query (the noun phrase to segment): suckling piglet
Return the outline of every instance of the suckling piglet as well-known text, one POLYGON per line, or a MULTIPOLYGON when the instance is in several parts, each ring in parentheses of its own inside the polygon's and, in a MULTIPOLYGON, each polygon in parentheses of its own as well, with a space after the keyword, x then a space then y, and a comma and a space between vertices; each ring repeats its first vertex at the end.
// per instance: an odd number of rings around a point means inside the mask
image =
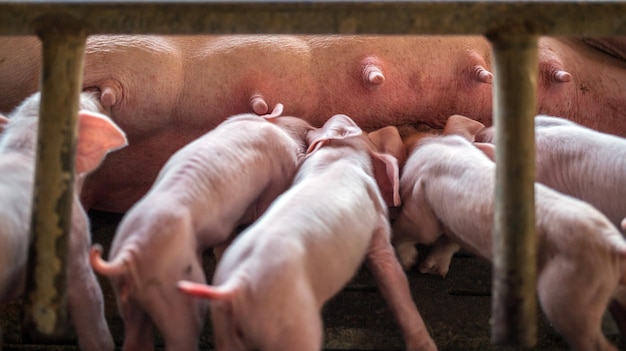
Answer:
MULTIPOLYGON (((601 132, 588 128, 566 119, 552 116, 538 115, 535 119, 536 169, 536 181, 560 192, 588 202, 606 215, 616 227, 621 228, 621 222, 626 216, 626 147, 626 138, 601 132)), ((494 143, 495 130, 492 126, 476 133, 475 141, 494 143)))
POLYGON ((163 167, 151 189, 123 218, 113 240, 108 262, 102 259, 98 246, 92 249, 91 263, 97 272, 111 279, 125 327, 124 350, 152 350, 154 346, 152 326, 156 325, 164 337, 165 349, 175 351, 196 350, 207 310, 206 304, 203 300, 191 299, 177 291, 176 282, 183 279, 203 284, 206 280, 202 265, 202 255, 205 250, 227 242, 236 226, 250 222, 263 212, 275 197, 291 184, 298 165, 306 150, 305 134, 313 128, 306 122, 296 117, 280 116, 283 107, 279 104, 270 115, 260 116, 249 114, 237 115, 229 118, 217 127, 176 152, 163 167))
MULTIPOLYGON (((535 189, 537 244, 538 297, 544 313, 557 331, 561 333, 574 350, 616 350, 600 331, 602 316, 616 288, 625 282, 626 243, 617 228, 599 211, 587 203, 555 191, 536 182, 535 189)), ((411 150, 400 179, 400 185, 403 207, 394 224, 394 240, 400 259, 406 264, 415 258, 414 243, 432 244, 444 233, 466 249, 488 260, 493 260, 493 241, 495 163, 469 141, 458 135, 441 136, 429 136, 419 139, 411 150)))
POLYGON ((226 251, 216 270, 212 285, 179 282, 179 289, 188 294, 205 297, 211 301, 211 314, 215 336, 216 350, 320 351, 323 344, 323 328, 320 311, 324 303, 343 288, 353 276, 365 259, 403 333, 408 350, 437 350, 411 297, 406 277, 394 255, 390 242, 390 230, 385 199, 390 201, 389 205, 399 205, 397 192, 398 170, 395 158, 377 152, 371 141, 347 115, 334 115, 319 129, 308 134, 309 147, 307 156, 297 174, 293 186, 278 198, 258 221, 241 233, 226 251))
MULTIPOLYGON (((67 274, 67 304, 72 323, 76 331, 79 344, 82 350, 109 351, 114 350, 114 343, 105 318, 102 292, 96 277, 89 264, 89 249, 91 242, 89 223, 85 210, 78 199, 82 185, 87 174, 97 168, 108 152, 127 145, 125 135, 109 118, 99 113, 101 108, 97 99, 88 93, 82 93, 80 97, 78 121, 78 136, 76 150, 75 167, 74 198, 72 208, 72 220, 69 244, 67 274)), ((0 302, 7 302, 24 294, 30 235, 30 231, 37 136, 39 121, 40 93, 35 93, 14 110, 5 121, 0 116, 0 129, 5 128, 0 137, 0 230, 0 302)))

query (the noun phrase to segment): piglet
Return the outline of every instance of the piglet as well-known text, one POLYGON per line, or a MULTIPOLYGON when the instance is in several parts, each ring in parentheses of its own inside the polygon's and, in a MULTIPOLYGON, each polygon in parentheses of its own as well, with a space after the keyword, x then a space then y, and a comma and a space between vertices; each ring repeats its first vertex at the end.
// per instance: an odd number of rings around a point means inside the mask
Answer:
POLYGON ((91 264, 97 272, 110 278, 116 294, 119 309, 125 325, 124 350, 152 350, 154 346, 152 323, 162 332, 166 349, 175 351, 196 350, 207 310, 206 302, 185 296, 177 291, 176 282, 183 279, 201 283, 206 281, 202 265, 202 255, 205 250, 227 242, 236 226, 250 222, 261 214, 275 198, 291 184, 298 164, 305 153, 305 133, 313 128, 305 121, 294 117, 280 116, 283 107, 279 104, 270 115, 261 116, 244 114, 231 117, 215 128, 176 152, 163 167, 151 189, 123 218, 113 240, 108 262, 100 258, 101 248, 93 247, 91 257, 91 264))
MULTIPOLYGON (((626 151, 626 138, 599 132, 562 118, 550 116, 540 115, 535 117, 536 163, 536 180, 558 191, 588 202, 605 214, 616 227, 620 228, 622 219, 626 216, 626 151)), ((488 127, 476 133, 475 141, 493 143, 495 136, 495 131, 493 127, 488 127)))
MULTIPOLYGON (((114 349, 114 343, 104 316, 103 298, 99 283, 89 264, 89 248, 91 241, 88 217, 78 198, 86 174, 97 168, 108 152, 127 145, 125 135, 109 118, 99 113, 101 109, 97 98, 84 92, 80 97, 80 111, 78 117, 78 140, 76 150, 76 178, 75 183, 67 274, 68 288, 68 307, 70 316, 78 337, 80 348, 84 350, 95 350, 110 351, 114 349)), ((25 101, 12 112, 1 135, 0 146, 0 225, 0 302, 4 303, 17 298, 24 294, 29 241, 29 235, 36 149, 40 95, 36 93, 25 101)))
POLYGON ((341 290, 353 276, 365 259, 403 332, 408 350, 437 350, 411 297, 406 277, 398 263, 390 243, 390 229, 387 217, 387 206, 380 191, 386 192, 391 205, 398 205, 399 197, 393 191, 398 180, 398 168, 395 158, 377 152, 364 133, 347 115, 334 115, 318 130, 308 133, 308 154, 297 174, 293 186, 276 200, 262 217, 239 236, 226 251, 216 270, 212 286, 182 281, 178 286, 185 293, 211 299, 211 315, 215 334, 216 350, 315 351, 322 349, 323 329, 320 310, 326 301, 341 290))
MULTIPOLYGON (((536 225, 538 248, 537 268, 538 276, 537 287, 539 300, 545 314, 557 331, 561 333, 574 350, 617 350, 601 333, 601 318, 617 285, 626 283, 624 272, 626 265, 626 242, 617 229, 601 212, 584 202, 557 192, 541 184, 535 184, 536 225)), ((405 165, 400 181, 401 196, 403 203, 402 211, 394 224, 394 244, 401 248, 398 252, 401 260, 410 261, 415 253, 409 249, 416 243, 432 244, 443 232, 464 248, 488 260, 493 260, 493 235, 495 163, 460 135, 425 136, 417 141, 405 165)))

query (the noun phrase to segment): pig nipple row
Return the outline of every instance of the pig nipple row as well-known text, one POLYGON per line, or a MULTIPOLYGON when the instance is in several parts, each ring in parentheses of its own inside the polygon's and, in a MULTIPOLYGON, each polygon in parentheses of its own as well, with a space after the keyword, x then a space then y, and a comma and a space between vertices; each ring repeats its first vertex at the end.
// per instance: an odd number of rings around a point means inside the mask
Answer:
POLYGON ((258 93, 256 93, 251 96, 249 101, 250 107, 254 113, 255 113, 260 116, 268 114, 269 110, 267 103, 262 95, 258 93))
POLYGON ((371 88, 375 88, 381 85, 385 82, 385 77, 382 71, 381 66, 376 58, 372 57, 367 57, 363 60, 362 69, 362 79, 366 87, 371 88))

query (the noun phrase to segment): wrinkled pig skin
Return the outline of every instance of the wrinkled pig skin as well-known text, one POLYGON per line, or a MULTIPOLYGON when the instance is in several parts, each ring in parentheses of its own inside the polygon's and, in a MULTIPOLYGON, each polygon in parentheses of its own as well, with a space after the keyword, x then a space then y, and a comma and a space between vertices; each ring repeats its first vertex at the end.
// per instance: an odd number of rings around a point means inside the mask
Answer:
MULTIPOLYGON (((541 114, 562 117, 599 131, 626 137, 626 98, 623 93, 626 89, 626 58, 618 56, 612 56, 589 45, 580 39, 543 37, 539 42, 539 65, 540 73, 538 83, 537 114, 541 114), (558 76, 561 70, 565 71, 569 76, 558 76)), ((616 47, 626 51, 626 38, 622 41, 614 41, 616 47)), ((467 116, 476 119, 473 115, 467 116)))
POLYGON ((207 282, 202 267, 202 253, 206 250, 226 242, 238 225, 251 223, 268 207, 271 202, 291 184, 298 165, 305 153, 305 134, 314 128, 302 119, 280 115, 283 106, 278 106, 271 115, 260 116, 249 114, 237 115, 229 118, 214 129, 176 152, 165 165, 152 188, 124 217, 113 240, 108 262, 103 261, 97 248, 92 251, 92 265, 97 272, 110 278, 116 294, 119 309, 125 325, 124 350, 154 350, 152 330, 153 323, 161 331, 167 350, 196 350, 207 309, 205 301, 188 299, 176 290, 176 281, 184 279, 200 283, 207 282))
MULTIPOLYGON (((253 112, 262 114, 278 103, 284 103, 287 114, 301 117, 319 127, 327 117, 337 113, 349 114, 366 131, 386 126, 421 122, 440 129, 450 114, 464 114, 489 126, 491 119, 491 54, 489 41, 479 36, 283 36, 91 36, 87 42, 84 88, 100 91, 112 118, 127 132, 130 146, 106 160, 103 166, 88 178, 82 198, 86 207, 123 213, 148 190, 161 167, 176 150, 198 137, 230 115, 253 112)), ((554 38, 540 38, 540 70, 538 86, 538 112, 565 117, 601 131, 626 136, 623 93, 626 83, 626 64, 622 55, 626 43, 618 39, 589 40, 554 38)), ((4 37, 0 40, 0 81, 1 111, 5 111, 37 87, 39 48, 38 39, 21 40, 4 37)))
MULTIPOLYGON (((536 181, 560 192, 588 202, 607 216, 617 228, 621 228, 621 223, 626 214, 626 204, 623 200, 626 196, 626 139, 613 135, 599 132, 566 119, 550 116, 539 115, 535 117, 536 181)), ((473 142, 484 151, 488 152, 493 160, 494 147, 485 149, 486 146, 481 143, 495 143, 495 127, 485 127, 481 123, 460 115, 450 116, 442 134, 458 134, 473 142)), ((457 245, 442 239, 435 244, 432 252, 421 262, 420 272, 445 275, 451 259, 457 245)))
MULTIPOLYGON (((437 350, 412 300, 406 278, 394 255, 390 242, 390 229, 387 217, 387 205, 379 189, 393 192, 394 187, 385 185, 378 187, 377 183, 398 183, 398 170, 396 160, 386 155, 378 154, 371 143, 348 116, 336 115, 328 120, 322 129, 308 133, 309 151, 291 187, 274 201, 265 214, 238 236, 226 250, 216 269, 212 285, 195 284, 190 282, 179 282, 179 289, 188 294, 200 296, 211 300, 211 315, 215 336, 216 350, 286 350, 318 351, 322 349, 323 326, 320 311, 325 302, 337 293, 354 275, 365 259, 402 330, 408 350, 437 350), (379 173, 372 168, 383 167, 379 173)), ((384 197, 391 199, 398 197, 391 194, 384 197)))
MULTIPOLYGON (((626 139, 609 134, 602 133, 561 118, 540 115, 535 118, 536 180, 560 192, 586 201, 605 214, 618 229, 623 227, 623 219, 626 215, 626 143, 626 139)), ((616 294, 616 301, 611 304, 609 309, 621 331, 622 335, 626 335, 626 289, 620 289, 616 294)), ((488 127, 475 134, 475 141, 494 143, 494 127, 488 127)), ((439 261, 429 256, 429 261, 435 262, 439 261)), ((451 247, 453 245, 439 245, 451 247)))
MULTIPOLYGON (((87 110, 79 112, 78 121, 79 128, 76 161, 75 198, 73 202, 67 277, 68 285, 68 308, 72 322, 77 334, 79 344, 82 350, 109 351, 114 350, 114 343, 105 318, 103 298, 99 283, 89 264, 89 247, 91 242, 88 218, 77 197, 86 173, 91 171, 100 164, 106 153, 127 144, 123 134, 107 117, 92 112, 100 111, 97 99, 82 93, 80 107, 87 110)), ((23 294, 25 285, 34 172, 36 137, 38 125, 39 95, 37 94, 25 100, 10 116, 6 128, 0 136, 0 211, 0 247, 2 251, 0 255, 0 302, 7 302, 16 298, 23 294)))
MULTIPOLYGON (((618 350, 601 334, 601 317, 618 285, 625 283, 626 255, 626 242, 617 229, 602 213, 587 203, 557 192, 541 184, 535 183, 535 196, 538 253, 537 257, 537 292, 543 311, 554 327, 567 341, 574 350, 618 350)), ((400 185, 403 207, 394 224, 394 242, 400 259, 407 265, 416 258, 415 243, 433 244, 443 232, 463 247, 493 262, 493 234, 495 171, 495 163, 463 137, 455 135, 425 137, 418 141, 402 172, 400 185)))
MULTIPOLYGON (((609 134, 602 133, 585 127, 568 120, 551 116, 540 115, 535 117, 536 181, 560 192, 588 202, 606 215, 617 228, 621 228, 621 223, 626 215, 626 150, 626 139, 609 134)), ((492 126, 477 132, 474 141, 494 143, 495 130, 492 126)))

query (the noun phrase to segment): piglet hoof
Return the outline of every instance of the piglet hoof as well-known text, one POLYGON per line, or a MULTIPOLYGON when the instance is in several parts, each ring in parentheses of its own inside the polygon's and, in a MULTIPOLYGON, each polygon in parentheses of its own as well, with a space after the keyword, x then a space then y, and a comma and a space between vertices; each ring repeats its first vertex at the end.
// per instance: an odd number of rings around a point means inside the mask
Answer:
POLYGON ((435 258, 428 256, 420 266, 420 272, 426 274, 439 275, 443 278, 445 278, 449 270, 449 266, 450 262, 446 263, 444 262, 440 262, 435 258))
POLYGON ((396 245, 395 251, 396 249, 396 254, 400 263, 404 270, 408 270, 414 266, 417 260, 418 253, 416 248, 413 243, 404 243, 396 245))

